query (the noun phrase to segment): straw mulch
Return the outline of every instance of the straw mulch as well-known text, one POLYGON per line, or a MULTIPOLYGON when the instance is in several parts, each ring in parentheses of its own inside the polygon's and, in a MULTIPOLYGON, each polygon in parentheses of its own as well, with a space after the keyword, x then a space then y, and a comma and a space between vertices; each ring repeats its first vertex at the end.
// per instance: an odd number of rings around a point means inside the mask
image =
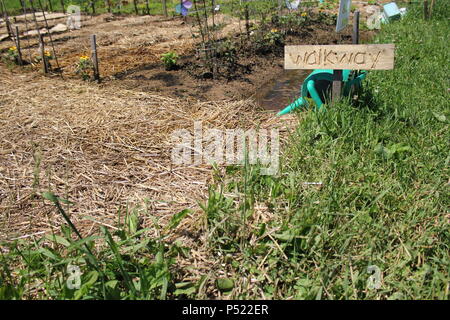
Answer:
MULTIPOLYGON (((39 193, 50 190, 59 196, 75 203, 67 209, 76 226, 80 228, 84 235, 95 233, 99 225, 116 226, 118 222, 118 210, 128 208, 142 208, 143 226, 149 226, 152 222, 148 215, 159 218, 162 225, 174 214, 185 208, 192 208, 194 213, 187 221, 196 221, 197 201, 204 199, 208 181, 211 176, 211 167, 207 165, 195 166, 173 165, 171 159, 172 141, 171 134, 174 130, 183 128, 193 132, 193 121, 202 120, 204 128, 255 128, 260 124, 267 126, 272 115, 259 111, 251 101, 199 102, 174 99, 156 95, 125 90, 109 89, 96 84, 47 78, 37 74, 11 74, 0 66, 0 177, 0 239, 9 239, 56 230, 63 221, 51 204, 43 201, 39 193)), ((189 228, 189 223, 184 223, 184 227, 189 228)))

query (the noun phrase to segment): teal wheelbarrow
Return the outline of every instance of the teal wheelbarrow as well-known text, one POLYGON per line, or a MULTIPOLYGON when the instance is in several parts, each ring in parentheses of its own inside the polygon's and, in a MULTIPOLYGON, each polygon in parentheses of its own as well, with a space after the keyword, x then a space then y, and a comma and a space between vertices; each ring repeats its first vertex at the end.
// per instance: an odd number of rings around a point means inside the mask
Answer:
MULTIPOLYGON (((286 107, 276 115, 279 116, 289 113, 294 110, 299 108, 308 106, 308 102, 305 98, 311 98, 319 110, 325 102, 332 86, 333 80, 333 70, 329 69, 315 70, 306 78, 301 87, 301 97, 286 107)), ((348 96, 352 90, 359 89, 361 86, 362 80, 366 77, 367 71, 343 70, 342 74, 343 80, 343 95, 348 96)))

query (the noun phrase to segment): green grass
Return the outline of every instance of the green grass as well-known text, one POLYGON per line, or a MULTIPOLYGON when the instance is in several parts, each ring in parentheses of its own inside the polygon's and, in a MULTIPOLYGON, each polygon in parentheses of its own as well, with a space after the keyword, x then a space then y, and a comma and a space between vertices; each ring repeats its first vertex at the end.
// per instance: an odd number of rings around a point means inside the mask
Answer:
POLYGON ((112 235, 105 227, 98 236, 80 239, 60 203, 68 202, 49 193, 42 194, 46 201, 51 201, 69 224, 61 230, 36 241, 26 239, 3 243, 0 248, 0 299, 150 299, 205 298, 204 292, 218 289, 234 299, 257 299, 449 299, 449 215, 448 168, 450 160, 449 145, 448 59, 449 6, 446 1, 438 1, 432 20, 423 22, 421 8, 412 8, 410 14, 402 20, 383 27, 375 42, 396 44, 395 70, 370 72, 362 93, 356 101, 345 101, 328 107, 325 112, 301 112, 301 119, 283 155, 280 176, 262 176, 257 166, 228 167, 225 174, 215 173, 215 183, 210 186, 208 201, 203 205, 211 259, 215 259, 209 275, 205 275, 197 282, 184 282, 180 279, 190 271, 176 268, 176 257, 190 255, 189 249, 168 240, 172 231, 188 212, 183 211, 175 215, 167 228, 159 229, 155 220, 157 235, 150 236, 139 225, 139 214, 147 214, 145 208, 119 210, 118 221, 124 221, 112 235), (78 266, 82 273, 80 289, 68 289, 68 264, 78 266), (369 266, 375 266, 382 272, 382 282, 378 289, 368 288, 369 266), (306 186, 302 183, 323 181, 323 187, 306 186), (216 275, 228 273, 226 280, 216 275))
POLYGON ((234 178, 234 183, 217 183, 210 191, 209 201, 204 207, 212 234, 210 244, 216 255, 224 258, 218 262, 237 282, 231 294, 231 298, 362 299, 449 299, 449 215, 448 167, 450 160, 449 137, 448 67, 449 55, 448 51, 449 7, 443 0, 436 5, 433 21, 422 21, 420 8, 413 9, 410 15, 401 21, 384 26, 375 42, 396 44, 395 70, 370 72, 362 95, 354 103, 344 102, 327 108, 326 112, 302 112, 302 120, 292 136, 283 160, 282 176, 278 177, 260 176, 257 167, 246 167, 233 175, 227 174, 222 180, 234 178), (380 289, 368 289, 369 274, 367 268, 376 265, 383 272, 380 289), (303 187, 303 182, 323 182, 323 188, 303 187), (223 195, 233 193, 234 197, 223 195))
MULTIPOLYGON (((157 236, 151 238, 144 236, 149 231, 139 227, 139 214, 148 214, 146 209, 138 208, 131 210, 125 210, 124 222, 111 234, 107 228, 102 227, 100 235, 82 238, 77 229, 72 223, 62 207, 69 202, 50 193, 44 193, 42 197, 52 202, 67 222, 68 226, 63 226, 59 232, 50 234, 36 241, 19 240, 2 244, 0 254, 0 300, 9 299, 164 299, 177 296, 197 289, 193 283, 176 283, 170 268, 175 264, 175 257, 186 254, 186 249, 178 242, 168 245, 166 239, 171 232, 190 211, 184 210, 175 214, 166 228, 160 230, 158 221, 155 221, 157 236)), ((121 211, 118 215, 120 220, 121 211)))

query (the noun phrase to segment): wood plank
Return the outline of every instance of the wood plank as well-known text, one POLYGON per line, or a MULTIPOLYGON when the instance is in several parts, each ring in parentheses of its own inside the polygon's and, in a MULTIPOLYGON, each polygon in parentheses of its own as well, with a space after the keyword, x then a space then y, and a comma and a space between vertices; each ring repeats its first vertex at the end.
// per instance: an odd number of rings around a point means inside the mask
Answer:
POLYGON ((342 90, 342 70, 341 70, 338 69, 333 71, 333 75, 332 92, 332 100, 333 102, 337 102, 340 98, 342 90))
POLYGON ((390 70, 394 68, 394 56, 395 44, 355 44, 353 45, 307 45, 285 46, 285 69, 345 69, 368 70, 390 70))

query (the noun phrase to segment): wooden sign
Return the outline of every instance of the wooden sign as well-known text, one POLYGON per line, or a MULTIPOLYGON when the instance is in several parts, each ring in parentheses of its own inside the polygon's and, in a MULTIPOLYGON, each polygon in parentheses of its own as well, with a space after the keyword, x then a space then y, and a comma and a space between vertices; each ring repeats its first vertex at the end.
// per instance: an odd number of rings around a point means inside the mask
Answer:
POLYGON ((395 44, 357 44, 355 45, 307 45, 285 46, 285 69, 344 69, 367 70, 390 70, 394 68, 394 54, 395 44))

